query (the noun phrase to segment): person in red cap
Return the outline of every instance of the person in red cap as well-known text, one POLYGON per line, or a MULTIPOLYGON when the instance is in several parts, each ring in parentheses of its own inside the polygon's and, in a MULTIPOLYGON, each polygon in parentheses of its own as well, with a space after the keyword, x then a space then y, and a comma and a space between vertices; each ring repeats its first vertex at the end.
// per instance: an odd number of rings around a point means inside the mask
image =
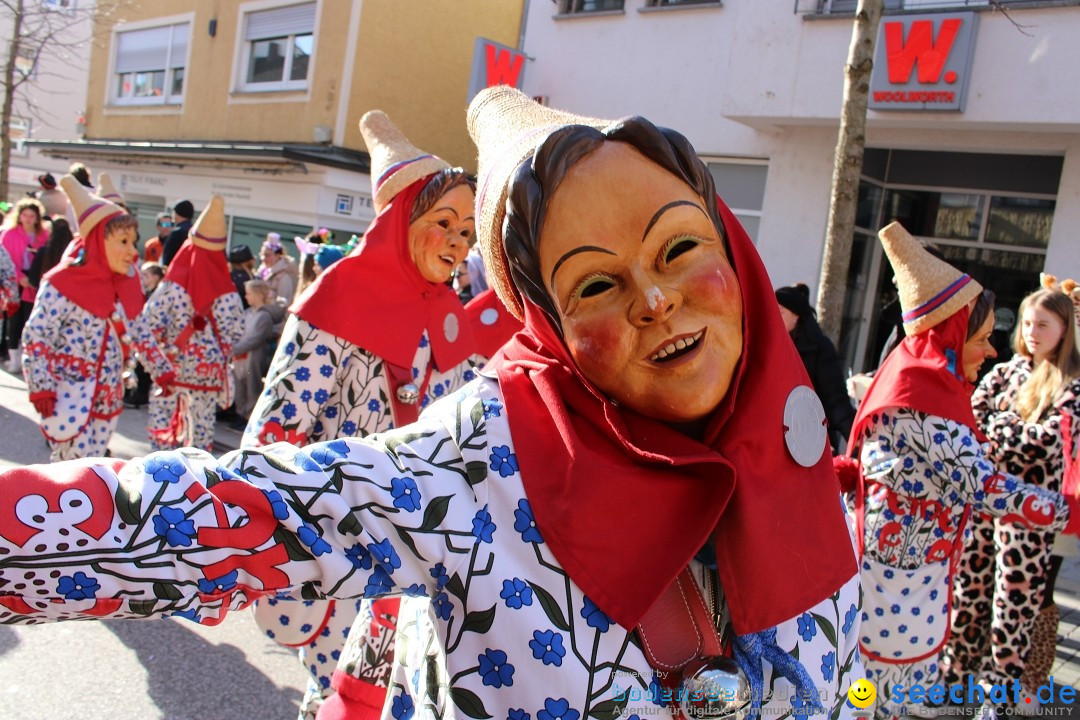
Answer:
POLYGON ((225 255, 227 241, 224 201, 215 195, 190 230, 189 236, 170 263, 162 281, 145 306, 137 343, 153 356, 159 348, 165 352, 165 367, 150 371, 157 388, 150 396, 148 431, 153 449, 170 449, 185 446, 193 446, 208 450, 212 447, 216 409, 232 405, 234 389, 231 380, 231 348, 244 333, 243 308, 229 273, 225 255))
MULTIPOLYGON (((340 438, 301 447, 287 442, 233 452, 222 461, 195 451, 161 453, 125 464, 79 463, 8 470, 0 479, 0 547, 0 580, 21 581, 27 571, 61 575, 38 593, 30 586, 0 598, 0 622, 76 616, 180 615, 211 625, 228 610, 287 586, 307 597, 414 596, 425 603, 402 605, 382 716, 580 720, 672 711, 699 717, 852 715, 845 692, 862 671, 858 650, 859 575, 828 449, 823 410, 779 316, 770 280, 748 236, 716 194, 710 172, 684 137, 638 118, 602 122, 543 107, 510 87, 483 90, 471 105, 467 122, 480 151, 475 214, 491 286, 524 326, 472 382, 431 405, 417 422, 361 438, 340 438), (61 477, 83 484, 104 518, 77 553, 54 551, 59 534, 3 521, 4 509, 61 477)), ((335 673, 340 704, 326 703, 319 719, 352 718, 353 683, 365 664, 349 645, 335 673)))
POLYGON ((41 416, 41 429, 51 447, 51 461, 106 455, 109 441, 123 409, 124 382, 134 366, 134 351, 128 328, 134 323, 144 303, 140 281, 133 263, 136 258, 137 220, 112 202, 93 195, 72 176, 65 176, 60 182, 80 220, 79 237, 71 243, 58 264, 43 276, 35 304, 23 332, 24 373, 35 409, 41 416))

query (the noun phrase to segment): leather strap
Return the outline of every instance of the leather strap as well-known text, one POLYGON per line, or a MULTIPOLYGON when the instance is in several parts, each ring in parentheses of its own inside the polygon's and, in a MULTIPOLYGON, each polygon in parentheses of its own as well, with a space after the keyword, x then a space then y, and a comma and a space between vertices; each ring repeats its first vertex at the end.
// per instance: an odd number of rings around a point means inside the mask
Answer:
POLYGON ((651 667, 664 673, 660 676, 662 685, 676 687, 681 683, 681 670, 695 660, 724 655, 718 633, 702 594, 689 568, 685 568, 667 588, 645 615, 636 629, 642 643, 644 653, 651 667))
POLYGON ((415 383, 412 374, 412 368, 403 367, 384 360, 384 367, 389 383, 389 398, 395 427, 399 428, 417 421, 421 407, 419 400, 423 398, 433 369, 432 364, 428 364, 426 373, 421 383, 415 383), (397 399, 397 391, 400 386, 410 384, 417 384, 419 397, 417 403, 404 403, 397 399))

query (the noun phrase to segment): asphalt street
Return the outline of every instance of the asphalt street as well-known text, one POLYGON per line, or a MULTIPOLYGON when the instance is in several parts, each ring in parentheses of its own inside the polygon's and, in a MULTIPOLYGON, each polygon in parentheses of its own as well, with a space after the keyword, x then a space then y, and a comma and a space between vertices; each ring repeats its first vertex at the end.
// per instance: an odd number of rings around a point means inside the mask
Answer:
MULTIPOLYGON (((0 626, 0 720, 292 720, 296 718, 306 679, 294 652, 263 638, 247 610, 230 614, 222 624, 207 628, 181 619, 69 622, 37 626, 0 626)), ((21 376, 0 372, 0 468, 48 461, 49 452, 21 376)), ((147 411, 126 409, 109 446, 114 457, 129 458, 149 453, 145 432, 147 411)), ((241 436, 219 424, 214 450, 223 452, 236 446, 241 436)))

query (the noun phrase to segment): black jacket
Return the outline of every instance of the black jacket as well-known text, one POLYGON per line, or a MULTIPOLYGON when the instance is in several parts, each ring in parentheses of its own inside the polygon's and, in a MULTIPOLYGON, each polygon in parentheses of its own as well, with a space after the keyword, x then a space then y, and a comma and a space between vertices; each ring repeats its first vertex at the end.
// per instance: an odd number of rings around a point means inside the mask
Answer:
POLYGON ((840 439, 847 439, 856 413, 848 395, 839 357, 833 344, 811 316, 800 321, 792 335, 794 342, 816 392, 823 405, 828 422, 830 442, 836 453, 840 439))
POLYGON ((176 225, 164 241, 161 262, 165 265, 169 264, 180 249, 184 242, 188 237, 192 222, 191 220, 185 220, 176 225))

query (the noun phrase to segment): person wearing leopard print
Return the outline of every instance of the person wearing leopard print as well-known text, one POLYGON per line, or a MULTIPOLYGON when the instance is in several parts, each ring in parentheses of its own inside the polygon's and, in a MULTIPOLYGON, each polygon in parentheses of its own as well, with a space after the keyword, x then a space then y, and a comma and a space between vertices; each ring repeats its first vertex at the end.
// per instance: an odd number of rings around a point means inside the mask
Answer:
MULTIPOLYGON (((1036 689, 1047 680, 1050 664, 1032 655, 1034 620, 1048 603, 1052 605, 1051 554, 1055 533, 1010 525, 981 514, 972 519, 973 534, 967 544, 954 579, 953 632, 943 657, 948 678, 957 683, 967 672, 996 684, 1018 679, 1032 701, 1016 708, 1027 712, 1037 706, 1036 689)), ((1015 339, 1016 354, 1009 362, 996 365, 983 379, 972 398, 976 418, 990 441, 990 458, 1004 471, 1034 485, 1059 492, 1064 468, 1062 422, 1065 415, 1080 416, 1080 353, 1077 349, 1073 303, 1062 291, 1042 289, 1026 297, 1020 308, 1021 323, 1015 339)))

